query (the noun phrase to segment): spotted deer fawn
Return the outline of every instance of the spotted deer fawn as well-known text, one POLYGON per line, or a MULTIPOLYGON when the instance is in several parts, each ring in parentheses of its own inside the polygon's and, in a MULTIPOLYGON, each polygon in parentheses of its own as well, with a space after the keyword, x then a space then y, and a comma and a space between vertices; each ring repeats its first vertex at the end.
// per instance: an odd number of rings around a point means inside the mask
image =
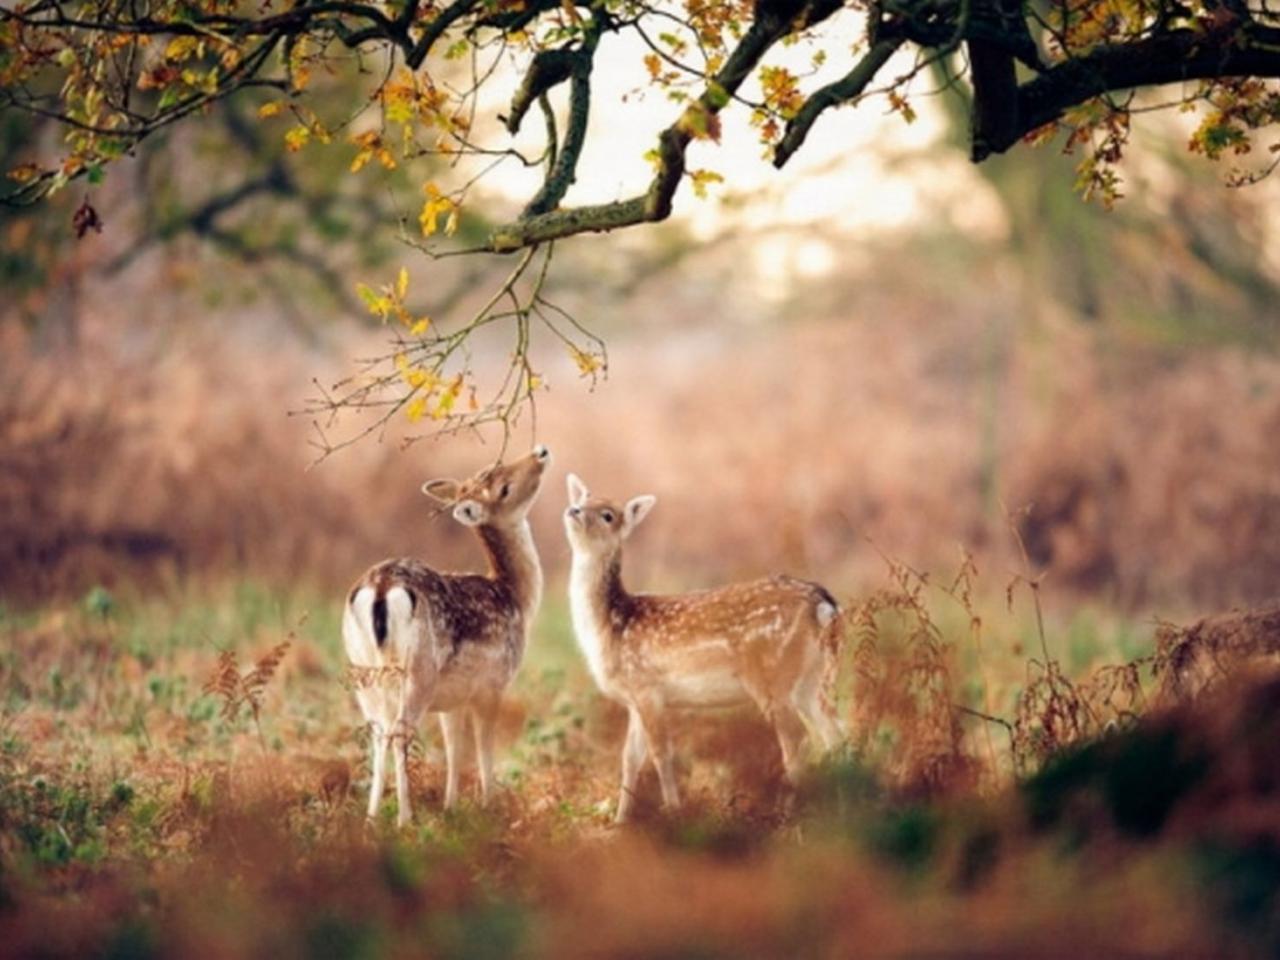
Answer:
POLYGON ((829 695, 837 664, 839 607, 829 592, 816 584, 781 576, 699 592, 667 596, 628 593, 621 581, 622 544, 649 513, 657 499, 639 495, 622 506, 591 496, 579 477, 568 476, 569 505, 564 521, 572 552, 570 599, 574 630, 592 676, 603 693, 628 707, 629 724, 622 756, 622 780, 616 820, 625 821, 631 813, 637 776, 651 750, 658 771, 664 807, 675 807, 679 802, 671 740, 670 708, 717 707, 753 702, 771 723, 778 738, 788 779, 794 782, 802 763, 801 750, 808 724, 827 750, 840 738, 829 695))
POLYGON ((394 743, 398 822, 403 827, 411 818, 407 764, 408 744, 425 711, 439 712, 447 765, 445 808, 453 807, 458 796, 459 756, 466 718, 472 721, 483 800, 487 800, 492 784, 494 726, 501 696, 518 669, 542 591, 542 572, 527 518, 550 460, 549 450, 539 445, 531 454, 508 465, 496 465, 463 482, 444 479, 425 482, 422 492, 451 508, 455 519, 476 531, 491 567, 487 575, 438 573, 415 559, 390 559, 373 566, 352 586, 343 615, 344 646, 354 673, 357 699, 372 732, 372 780, 367 814, 376 816, 383 790, 387 749, 394 743))

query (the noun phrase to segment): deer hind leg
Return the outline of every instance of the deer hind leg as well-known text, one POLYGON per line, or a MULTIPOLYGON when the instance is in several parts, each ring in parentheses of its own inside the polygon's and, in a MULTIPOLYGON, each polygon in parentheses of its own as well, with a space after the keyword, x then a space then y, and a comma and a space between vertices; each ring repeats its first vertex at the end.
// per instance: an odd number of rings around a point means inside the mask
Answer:
POLYGON ((385 783, 386 757, 391 738, 383 724, 375 721, 370 723, 371 737, 370 747, 372 771, 369 802, 366 815, 371 819, 376 818, 380 805, 385 783))
POLYGON ((616 816, 616 823, 626 822, 630 817, 634 802, 636 784, 648 754, 648 743, 642 719, 636 709, 632 708, 629 714, 629 723, 622 756, 622 775, 620 793, 616 816))
POLYGON ((399 712, 388 739, 395 743, 395 752, 397 799, 397 824, 402 827, 408 825, 412 818, 408 771, 408 756, 410 743, 424 713, 432 686, 416 680, 411 670, 405 680, 399 712))
POLYGON ((790 695, 777 693, 764 684, 751 683, 744 678, 744 686, 747 692, 774 730, 780 745, 785 775, 791 785, 797 783, 803 764, 803 747, 806 734, 806 727, 799 710, 792 704, 790 695))
POLYGON ((365 687, 356 690, 357 701, 367 722, 370 734, 370 761, 371 771, 370 792, 367 811, 368 818, 376 817, 384 791, 386 768, 386 758, 395 718, 390 712, 384 691, 370 687, 365 687))
POLYGON ((788 781, 793 785, 798 784, 803 765, 803 747, 806 734, 805 724, 799 712, 789 703, 775 705, 771 719, 780 744, 785 774, 788 781))
POLYGON ((470 711, 473 727, 482 803, 488 804, 493 784, 493 749, 500 699, 495 696, 472 707, 470 711))
POLYGON ((460 764, 465 726, 465 715, 460 711, 440 713, 440 725, 444 744, 446 760, 446 785, 444 801, 444 809, 451 809, 456 805, 459 791, 460 764))
POLYGON ((824 657, 823 666, 810 671, 803 676, 793 692, 791 700, 821 744, 824 752, 829 752, 839 745, 842 735, 830 694, 834 678, 834 669, 825 660, 834 658, 824 657))

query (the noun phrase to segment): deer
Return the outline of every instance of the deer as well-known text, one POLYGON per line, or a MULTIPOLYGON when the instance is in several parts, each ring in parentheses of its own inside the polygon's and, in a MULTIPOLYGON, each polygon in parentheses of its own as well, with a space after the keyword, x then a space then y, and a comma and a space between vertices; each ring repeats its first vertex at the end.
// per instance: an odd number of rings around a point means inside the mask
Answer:
POLYGON ((409 743, 425 712, 439 712, 447 766, 444 808, 453 808, 459 799, 459 756, 468 719, 474 736, 482 803, 487 803, 493 784, 494 729, 502 696, 521 664, 543 588, 543 574, 527 518, 552 455, 540 444, 529 455, 505 465, 499 462, 465 481, 438 479, 424 483, 421 491, 476 533, 488 560, 488 574, 439 573, 415 558, 389 559, 374 565, 357 580, 347 595, 342 626, 344 646, 352 671, 357 701, 371 731, 372 773, 368 806, 368 818, 376 817, 383 796, 387 752, 394 743, 398 826, 404 827, 412 820, 407 767, 409 743))
POLYGON ((670 811, 680 805, 672 744, 673 710, 754 704, 772 726, 780 746, 787 780, 794 786, 803 768, 802 748, 811 729, 826 751, 838 745, 842 735, 832 704, 840 637, 840 607, 828 590, 814 583, 782 575, 705 590, 674 595, 630 594, 621 580, 622 546, 656 505, 653 495, 636 496, 622 505, 592 496, 581 479, 571 473, 567 479, 569 503, 563 518, 572 553, 569 590, 572 625, 590 674, 601 693, 628 708, 628 726, 622 753, 621 789, 616 814, 618 824, 631 819, 637 777, 651 751, 660 783, 663 807, 670 811))

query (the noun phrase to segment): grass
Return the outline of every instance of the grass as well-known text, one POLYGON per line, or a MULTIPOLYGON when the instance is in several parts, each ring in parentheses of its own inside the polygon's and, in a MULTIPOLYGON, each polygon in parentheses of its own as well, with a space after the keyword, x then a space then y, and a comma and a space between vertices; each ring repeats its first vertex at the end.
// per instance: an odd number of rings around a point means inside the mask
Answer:
MULTIPOLYGON (((1250 956, 1280 944, 1275 847, 1219 829, 1173 831, 1210 773, 1174 732, 1063 752, 1041 770, 1015 782, 1004 731, 969 717, 958 731, 958 749, 986 768, 977 780, 954 774, 925 789, 894 771, 932 715, 883 714, 863 748, 822 763, 794 796, 781 785, 777 749, 761 721, 738 713, 692 720, 679 731, 685 809, 660 816, 651 772, 641 780, 641 824, 621 831, 611 827, 622 711, 596 696, 574 646, 564 602, 552 589, 501 723, 500 794, 487 810, 469 799, 452 813, 440 810, 443 756, 428 725, 412 751, 415 825, 397 832, 390 800, 372 827, 361 817, 368 774, 360 716, 343 682, 337 602, 328 595, 239 583, 163 597, 92 592, 80 603, 0 613, 0 941, 13 956, 385 956, 411 952, 447 957, 578 956, 950 955, 1054 956, 1067 935, 1094 954, 1250 956), (260 730, 244 707, 230 712, 206 683, 227 651, 243 670, 285 641, 290 647, 260 690, 260 730)), ((951 689, 965 705, 1011 717, 1027 679, 1026 656, 1039 648, 1029 608, 1002 614, 1003 596, 986 601, 980 648, 962 603, 929 592, 951 689)), ((1143 651, 1148 629, 1097 609, 1049 621, 1049 633, 1071 676, 1143 651)), ((913 614, 906 606, 882 614, 877 655, 887 662, 912 656, 913 614)), ((841 709, 852 715, 858 681, 851 659, 841 709)))

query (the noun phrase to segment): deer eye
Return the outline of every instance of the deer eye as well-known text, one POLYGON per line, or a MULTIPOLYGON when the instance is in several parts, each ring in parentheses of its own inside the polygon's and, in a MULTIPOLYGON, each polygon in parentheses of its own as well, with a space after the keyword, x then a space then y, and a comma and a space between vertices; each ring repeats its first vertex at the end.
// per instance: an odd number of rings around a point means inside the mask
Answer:
POLYGON ((614 514, 610 511, 606 510, 602 512, 601 516, 605 523, 611 525, 614 521, 614 514))
POLYGON ((510 492, 510 483, 508 482, 502 485, 500 492, 500 499, 506 499, 510 492))

